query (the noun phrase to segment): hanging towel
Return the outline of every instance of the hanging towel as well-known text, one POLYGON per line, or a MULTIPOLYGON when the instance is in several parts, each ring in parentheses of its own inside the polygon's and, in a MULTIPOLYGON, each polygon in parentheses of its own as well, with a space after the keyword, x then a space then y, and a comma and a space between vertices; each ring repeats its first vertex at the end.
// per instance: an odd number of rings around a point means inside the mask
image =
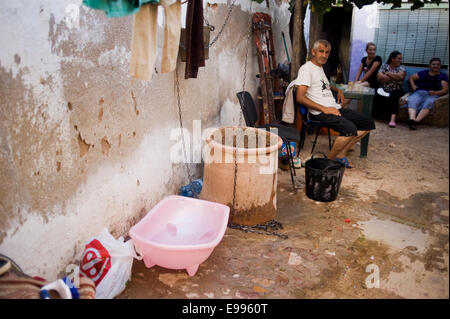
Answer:
POLYGON ((186 16, 186 38, 185 42, 186 50, 186 60, 185 79, 197 77, 198 68, 205 66, 204 48, 203 35, 203 0, 188 0, 188 4, 186 16))
POLYGON ((129 15, 134 14, 138 12, 141 6, 147 3, 152 3, 157 4, 160 0, 83 0, 83 4, 88 7, 95 9, 104 11, 108 17, 120 17, 129 15))
MULTIPOLYGON (((132 42, 131 47, 130 76, 142 80, 150 80, 153 72, 154 64, 156 59, 157 43, 157 21, 158 5, 148 4, 141 7, 138 13, 134 16, 132 42)), ((178 56, 181 28, 181 0, 161 0, 160 4, 164 9, 165 16, 164 37, 164 43, 162 51, 161 68, 161 73, 167 73, 175 70, 178 56)))
POLYGON ((181 30, 181 0, 161 0, 160 4, 164 7, 165 15, 164 40, 164 44, 162 53, 161 68, 161 73, 168 73, 173 71, 176 67, 177 60, 179 49, 180 38, 181 30))
POLYGON ((130 70, 130 75, 141 80, 149 80, 153 72, 153 66, 155 61, 156 55, 157 18, 157 6, 152 4, 144 4, 134 16, 132 36, 130 70))
POLYGON ((300 85, 300 81, 297 77, 296 79, 289 83, 289 84, 285 92, 285 97, 283 105, 282 117, 282 121, 286 122, 287 123, 292 123, 294 122, 295 114, 295 109, 293 91, 294 87, 300 85))

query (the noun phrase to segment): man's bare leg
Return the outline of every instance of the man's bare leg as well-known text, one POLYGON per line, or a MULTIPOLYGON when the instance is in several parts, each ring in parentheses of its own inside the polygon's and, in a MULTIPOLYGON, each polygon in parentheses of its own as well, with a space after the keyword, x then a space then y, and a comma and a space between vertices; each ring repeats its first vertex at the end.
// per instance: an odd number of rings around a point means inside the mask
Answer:
POLYGON ((336 157, 340 158, 345 157, 349 149, 352 147, 365 136, 370 132, 368 131, 358 131, 357 136, 353 137, 353 139, 346 145, 342 151, 338 153, 336 157))
POLYGON ((414 120, 416 119, 416 110, 413 108, 408 108, 409 119, 414 120))
POLYGON ((337 158, 335 157, 341 158, 345 157, 349 149, 354 146, 354 144, 361 140, 361 139, 369 133, 369 131, 358 131, 356 136, 348 136, 350 137, 338 136, 338 137, 335 141, 331 150, 330 151, 328 158, 333 159, 337 158))
POLYGON ((337 156, 337 155, 341 153, 341 152, 346 146, 348 144, 356 137, 352 136, 338 136, 335 140, 331 149, 327 157, 334 160, 337 156))
POLYGON ((420 122, 421 121, 430 113, 430 109, 427 109, 425 108, 421 110, 415 119, 416 122, 420 122))

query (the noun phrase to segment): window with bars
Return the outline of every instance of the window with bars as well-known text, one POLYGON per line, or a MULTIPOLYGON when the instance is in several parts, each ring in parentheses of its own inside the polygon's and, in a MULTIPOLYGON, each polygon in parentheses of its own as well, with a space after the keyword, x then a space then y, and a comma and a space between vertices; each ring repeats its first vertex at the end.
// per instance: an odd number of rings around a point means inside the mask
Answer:
POLYGON ((439 8, 423 8, 412 11, 408 8, 403 8, 391 10, 388 8, 379 8, 378 27, 375 32, 375 42, 377 45, 377 54, 381 56, 385 64, 391 52, 395 50, 400 51, 403 56, 403 63, 413 65, 428 65, 429 61, 432 57, 439 57, 443 65, 448 66, 449 52, 449 22, 448 3, 445 7, 439 8))

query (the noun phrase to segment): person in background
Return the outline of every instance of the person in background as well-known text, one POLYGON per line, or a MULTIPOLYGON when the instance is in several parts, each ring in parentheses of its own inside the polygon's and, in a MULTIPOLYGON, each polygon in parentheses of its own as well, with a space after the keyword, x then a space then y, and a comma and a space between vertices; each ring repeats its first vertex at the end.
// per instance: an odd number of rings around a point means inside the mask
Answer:
POLYGON ((393 51, 389 56, 387 63, 381 66, 377 74, 377 79, 380 84, 380 88, 377 91, 376 98, 376 107, 386 108, 390 115, 390 119, 388 126, 392 128, 396 127, 396 117, 399 106, 399 100, 405 93, 402 87, 403 85, 403 81, 406 75, 406 71, 402 63, 402 54, 398 51, 393 51))
POLYGON ((380 56, 376 55, 376 45, 370 41, 366 46, 367 56, 362 58, 360 65, 354 80, 355 83, 368 87, 374 88, 378 88, 377 74, 382 64, 382 60, 380 56), (363 75, 361 79, 359 78, 363 75))
POLYGON ((408 80, 413 92, 408 98, 407 102, 409 117, 407 123, 412 130, 416 129, 418 124, 433 110, 434 103, 437 98, 448 93, 448 76, 444 73, 440 71, 441 67, 441 59, 434 57, 429 61, 429 69, 421 71, 410 76, 408 80))

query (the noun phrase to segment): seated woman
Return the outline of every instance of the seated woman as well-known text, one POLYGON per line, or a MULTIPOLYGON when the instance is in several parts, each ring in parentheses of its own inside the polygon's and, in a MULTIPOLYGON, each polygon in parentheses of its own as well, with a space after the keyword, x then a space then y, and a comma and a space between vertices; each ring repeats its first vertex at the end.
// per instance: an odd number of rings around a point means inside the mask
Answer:
POLYGON ((387 109, 390 115, 389 127, 396 128, 396 116, 398 112, 400 97, 404 95, 404 91, 402 85, 404 79, 406 75, 406 71, 402 63, 402 54, 398 51, 393 51, 389 56, 387 63, 381 66, 377 74, 377 79, 380 84, 380 86, 375 97, 376 101, 375 106, 378 108, 382 107, 387 109))
POLYGON ((433 109, 434 103, 437 98, 448 93, 448 76, 444 73, 440 71, 441 67, 441 60, 438 58, 432 58, 429 63, 429 69, 421 71, 410 76, 409 83, 414 93, 408 97, 407 103, 409 116, 408 124, 411 130, 415 130, 422 119, 423 120, 433 109))
POLYGON ((360 65, 354 80, 355 83, 368 87, 374 88, 378 88, 377 74, 382 64, 382 60, 380 56, 376 55, 376 45, 370 41, 366 46, 367 56, 362 58, 360 65), (363 73, 362 79, 360 78, 363 73))

